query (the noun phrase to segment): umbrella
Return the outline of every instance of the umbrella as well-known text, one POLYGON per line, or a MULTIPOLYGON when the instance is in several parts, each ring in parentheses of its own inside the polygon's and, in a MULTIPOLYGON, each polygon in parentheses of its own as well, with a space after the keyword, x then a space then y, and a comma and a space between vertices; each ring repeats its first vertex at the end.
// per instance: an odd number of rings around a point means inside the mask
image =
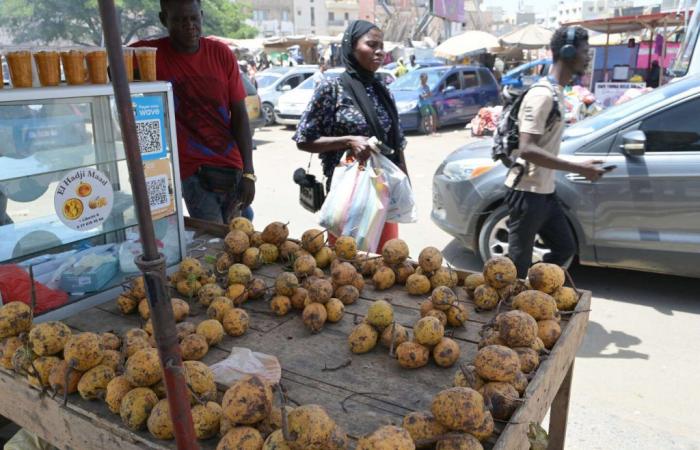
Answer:
POLYGON ((520 48, 531 49, 535 49, 545 47, 549 45, 553 34, 553 31, 538 25, 528 25, 512 32, 508 33, 500 38, 500 42, 505 45, 515 46, 520 48))
POLYGON ((464 57, 477 55, 500 47, 498 40, 495 36, 483 31, 468 31, 460 35, 450 38, 435 48, 434 53, 435 56, 450 59, 460 59, 464 57))

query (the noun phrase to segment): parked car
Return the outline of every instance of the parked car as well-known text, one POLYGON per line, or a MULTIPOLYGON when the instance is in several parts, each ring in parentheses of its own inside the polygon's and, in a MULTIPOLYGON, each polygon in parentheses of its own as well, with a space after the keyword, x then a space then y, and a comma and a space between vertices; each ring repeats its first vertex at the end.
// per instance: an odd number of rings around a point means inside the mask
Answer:
POLYGON ((415 70, 399 78, 389 87, 395 98, 400 118, 402 129, 406 131, 418 131, 425 134, 429 129, 421 118, 419 107, 420 83, 420 76, 424 73, 428 75, 428 84, 432 93, 431 101, 436 112, 435 123, 439 126, 452 124, 465 123, 476 115, 481 107, 499 104, 500 99, 499 88, 494 77, 487 68, 476 66, 441 66, 415 70))
MULTIPOLYGON (((440 58, 429 58, 425 59, 416 59, 416 65, 417 65, 416 69, 421 68, 442 66, 448 63, 446 59, 440 58)), ((396 76, 396 70, 398 67, 398 62, 393 62, 383 66, 383 70, 384 69, 391 71, 394 76, 396 76)), ((405 62, 406 67, 409 67, 408 58, 405 62)))
POLYGON ((281 95, 295 88, 318 71, 318 66, 314 65, 298 65, 298 66, 271 68, 257 74, 256 79, 258 87, 258 91, 262 102, 262 110, 266 125, 271 125, 275 123, 274 110, 281 95))
POLYGON ((259 128, 266 124, 262 113, 261 100, 257 90, 247 76, 241 73, 241 75, 246 93, 246 97, 245 102, 248 115, 251 134, 253 136, 256 128, 259 128))
POLYGON ((552 64, 552 59, 540 59, 535 61, 529 62, 518 66, 509 71, 501 78, 501 87, 509 86, 508 87, 517 89, 526 88, 530 86, 542 77, 548 75, 552 64))
MULTIPOLYGON (((700 245, 700 123, 696 118, 700 107, 700 75, 694 75, 669 84, 575 124, 565 130, 560 155, 563 159, 578 161, 598 159, 616 167, 594 184, 574 173, 556 172, 556 190, 563 203, 569 222, 577 240, 579 262, 583 264, 700 277, 700 267, 697 263, 700 245)), ((481 140, 461 148, 447 157, 434 174, 432 220, 443 230, 459 239, 467 248, 478 253, 482 259, 508 253, 507 209, 504 204, 506 168, 490 158, 491 140, 481 140)), ((544 242, 537 242, 532 260, 539 260, 548 251, 544 242)))
MULTIPOLYGON (((318 82, 318 76, 313 76, 291 91, 283 94, 278 101, 278 105, 274 112, 276 122, 288 126, 296 126, 299 122, 302 114, 306 108, 313 95, 315 87, 318 82)), ((379 69, 374 75, 386 84, 394 83, 395 77, 390 71, 384 69, 379 69)), ((344 72, 345 68, 334 68, 326 71, 323 75, 325 77, 338 77, 344 72)))

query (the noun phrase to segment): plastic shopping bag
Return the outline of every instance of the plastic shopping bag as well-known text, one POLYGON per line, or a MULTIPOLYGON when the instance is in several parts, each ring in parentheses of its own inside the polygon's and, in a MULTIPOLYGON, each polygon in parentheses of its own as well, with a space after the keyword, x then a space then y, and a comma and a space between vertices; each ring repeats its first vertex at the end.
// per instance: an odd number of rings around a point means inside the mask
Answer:
POLYGON ((378 175, 382 177, 389 189, 389 201, 387 212, 386 221, 397 223, 413 223, 417 221, 417 214, 414 194, 409 180, 405 173, 389 159, 380 153, 374 152, 372 156, 373 165, 378 175))
POLYGON ((274 385, 280 382, 281 376, 281 366, 278 360, 275 356, 251 351, 249 348, 233 347, 230 355, 225 359, 210 366, 216 382, 229 387, 242 378, 248 375, 256 375, 274 385))
POLYGON ((374 162, 370 159, 363 168, 357 161, 347 165, 340 165, 334 171, 331 188, 320 211, 320 224, 336 236, 346 235, 355 237, 359 250, 374 252, 379 242, 386 218, 387 208, 389 201, 389 191, 384 177, 377 174, 374 162))

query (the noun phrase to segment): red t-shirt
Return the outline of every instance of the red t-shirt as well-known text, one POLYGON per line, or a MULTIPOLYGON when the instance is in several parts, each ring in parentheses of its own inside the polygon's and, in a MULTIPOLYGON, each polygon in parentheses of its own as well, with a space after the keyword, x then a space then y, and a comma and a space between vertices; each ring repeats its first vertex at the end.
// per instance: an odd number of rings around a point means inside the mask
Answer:
POLYGON ((183 180, 194 174, 201 165, 243 169, 243 162, 237 145, 231 131, 231 104, 245 99, 246 95, 240 76, 239 66, 233 53, 225 44, 206 38, 200 38, 200 49, 194 54, 176 52, 171 45, 169 37, 159 39, 139 41, 132 47, 157 47, 157 79, 171 82, 173 87, 175 116, 177 128, 177 139, 179 155, 180 175, 183 180))

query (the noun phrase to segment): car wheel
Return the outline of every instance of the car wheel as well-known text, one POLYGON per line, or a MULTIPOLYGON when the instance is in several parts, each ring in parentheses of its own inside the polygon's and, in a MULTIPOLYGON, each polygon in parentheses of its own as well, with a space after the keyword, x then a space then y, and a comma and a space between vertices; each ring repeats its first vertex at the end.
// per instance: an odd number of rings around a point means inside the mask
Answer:
POLYGON ((431 122, 431 116, 425 115, 426 116, 421 115, 419 122, 418 129, 419 134, 427 135, 435 131, 431 128, 433 127, 437 130, 437 118, 434 113, 432 116, 432 125, 431 122))
POLYGON ((276 120, 275 121, 274 107, 273 105, 268 103, 264 103, 262 106, 262 110, 263 116, 265 120, 265 125, 267 126, 275 124, 276 120))
MULTIPOLYGON (((508 212, 506 205, 501 205, 493 211, 485 220, 479 232, 478 245, 480 256, 484 262, 495 256, 504 256, 508 254, 508 228, 507 226, 508 212)), ((539 236, 536 236, 532 259, 533 263, 542 261, 544 255, 551 252, 543 243, 539 236)))

